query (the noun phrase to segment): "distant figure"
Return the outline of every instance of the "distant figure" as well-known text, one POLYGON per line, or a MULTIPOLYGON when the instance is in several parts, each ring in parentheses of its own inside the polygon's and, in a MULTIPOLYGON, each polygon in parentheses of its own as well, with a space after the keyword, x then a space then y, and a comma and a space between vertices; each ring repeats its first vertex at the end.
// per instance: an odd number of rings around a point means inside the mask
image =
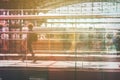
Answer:
POLYGON ((105 38, 105 48, 107 51, 107 53, 116 53, 118 51, 115 50, 115 46, 113 42, 113 34, 109 33, 106 33, 105 38))
POLYGON ((117 30, 119 31, 115 34, 113 38, 113 42, 117 51, 117 55, 120 55, 120 30, 117 30))
POLYGON ((5 21, 2 28, 2 32, 1 36, 3 48, 3 52, 7 52, 8 50, 8 46, 9 42, 8 44, 9 34, 7 33, 5 33, 9 31, 9 29, 6 22, 5 21))

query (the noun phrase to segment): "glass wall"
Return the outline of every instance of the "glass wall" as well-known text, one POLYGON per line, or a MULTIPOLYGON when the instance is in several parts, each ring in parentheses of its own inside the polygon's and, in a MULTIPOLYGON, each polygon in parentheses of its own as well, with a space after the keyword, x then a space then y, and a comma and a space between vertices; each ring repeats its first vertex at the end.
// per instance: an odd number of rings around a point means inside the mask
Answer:
MULTIPOLYGON (((113 1, 115 2, 87 2, 75 4, 72 4, 67 6, 63 6, 52 10, 48 10, 48 12, 44 13, 43 14, 44 10, 39 10, 35 9, 35 10, 26 9, 20 10, 22 9, 13 9, 7 10, 1 9, 0 12, 0 17, 2 18, 0 24, 1 31, 0 50, 0 55, 1 63, 0 67, 8 67, 12 68, 21 67, 25 68, 28 70, 27 68, 32 68, 33 71, 44 71, 45 69, 45 74, 47 75, 45 79, 41 78, 40 79, 45 80, 80 80, 80 78, 84 80, 86 79, 84 72, 88 72, 90 78, 91 76, 97 78, 95 79, 104 80, 110 76, 105 72, 119 72, 119 55, 118 57, 119 51, 117 51, 114 42, 113 44, 113 39, 115 36, 119 31, 120 21, 119 17, 120 11, 119 6, 120 8, 120 3, 113 1), (36 61, 37 62, 33 63, 33 58, 31 53, 27 50, 28 46, 25 42, 23 45, 25 46, 20 45, 25 41, 24 38, 27 38, 29 33, 36 33, 37 35, 38 40, 34 42, 33 42, 32 46, 36 61), (33 31, 28 31, 27 27, 26 27, 29 22, 34 24, 34 28, 33 26, 33 31), (25 57, 24 61, 20 59, 24 56, 26 56, 25 57), (97 76, 95 76, 91 75, 90 71, 91 72, 97 76), (58 77, 53 77, 55 75, 58 77), (79 72, 83 72, 84 73, 79 73, 79 72), (81 76, 81 74, 83 75, 85 76, 81 76), (7 50, 6 48, 7 45, 7 50), (61 79, 56 79, 59 78, 61 79)), ((37 80, 41 76, 39 75, 32 75, 32 71, 28 74, 29 76, 29 80, 37 80)), ((40 73, 35 73, 35 74, 39 74, 40 73)), ((114 76, 111 77, 114 78, 114 76)))

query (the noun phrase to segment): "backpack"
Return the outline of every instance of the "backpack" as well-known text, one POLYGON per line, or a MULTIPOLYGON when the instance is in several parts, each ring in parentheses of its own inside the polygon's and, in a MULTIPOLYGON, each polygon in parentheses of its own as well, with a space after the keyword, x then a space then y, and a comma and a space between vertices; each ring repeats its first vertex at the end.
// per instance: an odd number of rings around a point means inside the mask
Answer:
POLYGON ((27 42, 31 42, 29 43, 37 41, 38 39, 37 33, 29 33, 28 36, 27 40, 29 41, 27 42))
POLYGON ((37 33, 32 33, 32 41, 34 42, 38 40, 38 38, 37 33))

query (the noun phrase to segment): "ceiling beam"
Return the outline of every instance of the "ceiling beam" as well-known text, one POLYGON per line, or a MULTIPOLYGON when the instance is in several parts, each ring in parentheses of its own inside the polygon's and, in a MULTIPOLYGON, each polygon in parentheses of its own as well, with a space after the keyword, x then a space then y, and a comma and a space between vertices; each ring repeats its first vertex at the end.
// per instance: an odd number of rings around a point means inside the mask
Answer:
POLYGON ((1 20, 6 19, 29 19, 33 20, 46 19, 73 19, 82 18, 80 19, 84 18, 82 19, 86 18, 84 19, 88 18, 92 18, 90 19, 97 18, 120 18, 120 14, 114 15, 92 15, 88 14, 90 15, 84 14, 86 15, 81 14, 75 15, 77 14, 53 14, 55 15, 51 14, 46 14, 44 15, 4 15, 6 16, 1 15, 0 18, 1 20))

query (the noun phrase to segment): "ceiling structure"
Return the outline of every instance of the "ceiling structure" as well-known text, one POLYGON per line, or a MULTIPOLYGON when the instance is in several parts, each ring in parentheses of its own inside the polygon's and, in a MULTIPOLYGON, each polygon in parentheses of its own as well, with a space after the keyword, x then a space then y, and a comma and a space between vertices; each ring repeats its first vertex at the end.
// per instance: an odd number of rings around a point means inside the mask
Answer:
POLYGON ((0 9, 34 9, 38 8, 41 9, 53 9, 59 7, 68 5, 77 3, 90 2, 120 2, 120 0, 0 0, 0 9))

